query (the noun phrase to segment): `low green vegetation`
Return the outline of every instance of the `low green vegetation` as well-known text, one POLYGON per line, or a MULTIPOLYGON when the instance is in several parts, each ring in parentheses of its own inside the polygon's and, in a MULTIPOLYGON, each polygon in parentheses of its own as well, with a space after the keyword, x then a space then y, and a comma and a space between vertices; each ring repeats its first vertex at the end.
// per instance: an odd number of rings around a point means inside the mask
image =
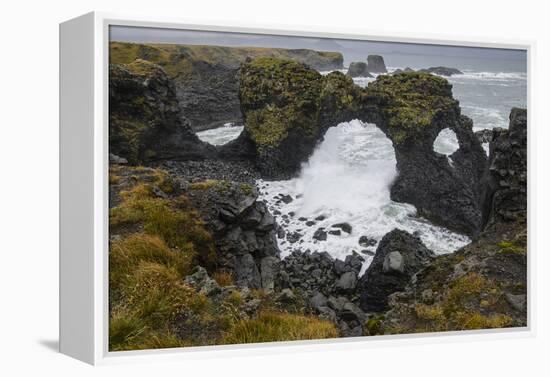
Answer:
POLYGON ((119 205, 110 210, 110 225, 113 230, 127 226, 137 225, 146 234, 159 236, 168 246, 190 255, 196 255, 199 262, 209 266, 215 263, 215 250, 211 235, 205 228, 200 216, 191 206, 187 198, 183 196, 167 199, 154 196, 153 190, 154 184, 148 183, 140 183, 120 193, 122 201, 119 205))
POLYGON ((502 241, 498 243, 499 251, 499 253, 504 254, 513 254, 526 255, 527 251, 527 248, 523 245, 519 244, 521 243, 510 241, 502 241))
POLYGON ((237 67, 247 59, 264 56, 281 59, 290 59, 316 67, 342 65, 343 57, 341 53, 335 52, 326 52, 301 49, 297 50, 273 48, 249 47, 233 47, 198 45, 154 44, 142 44, 118 42, 110 42, 110 63, 127 64, 137 59, 144 59, 163 66, 171 77, 183 74, 192 74, 193 62, 201 61, 213 64, 221 64, 232 67, 237 67))
POLYGON ((118 236, 110 242, 109 263, 109 295, 110 301, 109 346, 112 351, 120 350, 177 347, 195 344, 192 340, 178 336, 173 326, 174 321, 181 315, 192 313, 203 315, 208 307, 208 299, 186 284, 183 279, 200 263, 208 265, 215 262, 215 251, 212 239, 198 215, 190 206, 185 196, 167 197, 176 191, 168 175, 163 171, 141 167, 129 168, 113 167, 110 171, 111 189, 117 193, 119 203, 110 210, 110 233, 118 236), (162 198, 157 195, 159 189, 163 192, 162 198))
POLYGON ((419 332, 433 331, 466 330, 497 328, 512 326, 512 318, 505 314, 499 313, 499 307, 504 294, 498 284, 477 273, 472 272, 451 281, 442 294, 442 299, 434 304, 417 303, 414 307, 414 313, 419 320, 414 331, 419 332))

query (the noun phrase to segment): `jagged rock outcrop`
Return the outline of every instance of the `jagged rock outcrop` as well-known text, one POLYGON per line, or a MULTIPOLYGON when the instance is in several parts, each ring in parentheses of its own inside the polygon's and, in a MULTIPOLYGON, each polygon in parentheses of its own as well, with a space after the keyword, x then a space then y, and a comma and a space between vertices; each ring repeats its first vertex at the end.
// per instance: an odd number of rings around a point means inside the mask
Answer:
POLYGON ((211 156, 215 153, 215 149, 199 140, 181 115, 173 82, 161 67, 144 60, 136 60, 130 64, 124 65, 110 65, 109 76, 109 134, 110 152, 135 164, 170 159, 202 159, 211 156))
POLYGON ((493 138, 493 134, 495 129, 481 129, 483 130, 476 131, 475 134, 478 139, 480 143, 489 143, 493 138))
POLYGON ((229 181, 206 180, 183 185, 184 189, 205 222, 207 228, 211 231, 218 254, 216 259, 218 268, 224 269, 231 272, 237 285, 255 288, 273 289, 280 259, 280 252, 276 240, 276 224, 274 218, 269 212, 264 202, 258 200, 258 191, 253 185, 229 181))
POLYGON ((459 69, 447 67, 439 66, 437 67, 431 67, 426 69, 422 69, 418 71, 423 72, 430 73, 443 76, 451 76, 457 74, 464 74, 459 69))
POLYGON ((499 223, 514 222, 525 218, 527 209, 527 110, 518 108, 512 108, 510 115, 509 129, 496 129, 493 134, 493 138, 490 142, 490 154, 486 179, 486 189, 483 213, 484 225, 486 229, 499 223))
POLYGON ((351 77, 373 77, 369 72, 367 68, 367 63, 363 62, 351 62, 349 66, 348 70, 346 74, 351 77))
POLYGON ((344 66, 342 53, 334 52, 324 52, 305 49, 290 49, 243 47, 179 45, 171 44, 146 44, 110 42, 110 55, 111 63, 124 64, 130 63, 137 59, 145 60, 160 65, 165 69, 168 76, 173 79, 175 83, 176 93, 181 111, 194 131, 217 127, 229 122, 238 123, 242 122, 238 96, 239 76, 239 67, 246 59, 262 56, 289 59, 302 63, 321 71, 340 69, 344 66))
POLYGON ((406 286, 414 275, 432 261, 435 255, 432 251, 426 248, 420 239, 402 230, 394 229, 383 237, 379 244, 373 261, 359 282, 359 291, 361 295, 360 306, 365 312, 382 312, 388 309, 388 298, 391 294, 404 290, 406 286))
POLYGON ((367 58, 367 71, 371 73, 387 73, 387 69, 385 65, 383 57, 379 55, 369 55, 367 58))

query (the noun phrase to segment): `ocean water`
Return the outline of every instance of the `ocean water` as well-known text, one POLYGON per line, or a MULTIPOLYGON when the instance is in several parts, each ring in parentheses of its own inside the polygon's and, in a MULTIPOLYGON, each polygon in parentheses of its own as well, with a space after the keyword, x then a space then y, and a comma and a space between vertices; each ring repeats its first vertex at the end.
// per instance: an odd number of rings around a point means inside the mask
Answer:
MULTIPOLYGON (((342 259, 354 251, 362 253, 365 260, 363 272, 370 263, 377 245, 365 247, 359 245, 359 237, 365 236, 378 241, 388 232, 396 227, 419 235, 427 247, 438 253, 450 253, 469 243, 469 238, 433 224, 417 215, 415 207, 409 204, 393 202, 390 198, 390 187, 397 174, 395 156, 392 143, 375 125, 354 120, 331 127, 308 161, 304 163, 298 177, 284 181, 257 181, 261 199, 265 201, 278 222, 288 235, 298 233, 302 236, 297 240, 286 236, 278 240, 283 257, 295 250, 326 251, 336 258, 342 259), (334 230, 333 224, 348 222, 352 227, 351 235, 343 232, 339 235, 327 234, 327 241, 317 241, 313 236, 317 229, 334 230), (293 200, 289 203, 280 200, 281 195, 289 195, 293 200)), ((463 70, 464 74, 447 78, 453 86, 453 95, 459 100, 463 113, 471 117, 474 123, 474 130, 498 127, 508 128, 508 116, 512 106, 525 107, 527 94, 527 74, 521 71, 476 71, 450 64, 463 70)), ((216 145, 223 144, 239 135, 243 128, 229 124, 223 127, 198 133, 200 139, 216 145)), ((458 147, 456 136, 451 130, 443 130, 434 143, 434 151, 450 156, 458 147)), ((363 88, 376 78, 355 78, 354 82, 363 88)), ((387 68, 391 71, 409 66, 415 70, 415 65, 403 65, 387 68)))
POLYGON ((201 131, 196 133, 199 139, 214 145, 222 145, 238 137, 244 128, 243 126, 237 126, 232 123, 227 123, 223 126, 218 128, 201 131))

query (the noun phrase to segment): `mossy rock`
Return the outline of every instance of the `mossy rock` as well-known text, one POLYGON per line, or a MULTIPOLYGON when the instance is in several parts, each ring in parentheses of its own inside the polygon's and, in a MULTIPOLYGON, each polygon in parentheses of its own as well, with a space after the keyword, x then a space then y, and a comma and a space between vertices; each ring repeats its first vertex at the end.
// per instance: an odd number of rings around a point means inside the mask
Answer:
POLYGON ((344 121, 353 119, 362 108, 363 90, 355 85, 352 79, 339 72, 334 72, 324 76, 307 66, 296 61, 266 57, 249 60, 241 67, 239 96, 245 125, 245 134, 254 145, 257 153, 257 161, 260 169, 266 176, 277 177, 289 176, 297 172, 302 162, 309 157, 317 143, 328 128, 344 121))
POLYGON ((407 72, 394 75, 387 75, 379 76, 376 81, 370 84, 366 90, 367 95, 366 101, 376 105, 385 121, 380 125, 394 143, 401 144, 419 138, 425 138, 434 139, 442 127, 437 124, 437 120, 445 118, 453 120, 458 119, 459 113, 458 102, 452 98, 452 87, 446 79, 426 73, 418 72, 407 72))
POLYGON ((278 146, 280 142, 288 136, 289 131, 299 128, 304 134, 313 138, 317 134, 316 130, 319 107, 319 98, 322 82, 322 75, 304 65, 291 60, 283 60, 265 57, 261 57, 244 64, 241 70, 240 91, 239 95, 245 119, 245 126, 252 139, 260 149, 278 146))

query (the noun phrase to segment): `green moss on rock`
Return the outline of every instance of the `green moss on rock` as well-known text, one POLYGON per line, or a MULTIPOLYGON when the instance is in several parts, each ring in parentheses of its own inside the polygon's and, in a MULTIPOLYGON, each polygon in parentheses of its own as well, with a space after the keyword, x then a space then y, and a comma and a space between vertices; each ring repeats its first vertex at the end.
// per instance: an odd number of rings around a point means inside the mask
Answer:
POLYGON ((423 128, 428 127, 433 124, 434 120, 438 114, 457 111, 457 103, 452 96, 452 86, 443 78, 426 73, 418 72, 409 72, 388 76, 379 76, 375 82, 371 83, 367 89, 367 100, 379 105, 382 113, 387 122, 387 126, 390 137, 397 144, 403 143, 410 137, 414 137, 423 133, 423 128))
POLYGON ((251 138, 256 144, 259 149, 278 146, 281 140, 285 139, 291 129, 300 129, 303 134, 311 137, 315 137, 319 108, 320 93, 322 82, 322 75, 304 65, 291 60, 284 60, 267 57, 259 57, 243 65, 241 69, 240 90, 239 95, 245 119, 245 126, 251 138))

